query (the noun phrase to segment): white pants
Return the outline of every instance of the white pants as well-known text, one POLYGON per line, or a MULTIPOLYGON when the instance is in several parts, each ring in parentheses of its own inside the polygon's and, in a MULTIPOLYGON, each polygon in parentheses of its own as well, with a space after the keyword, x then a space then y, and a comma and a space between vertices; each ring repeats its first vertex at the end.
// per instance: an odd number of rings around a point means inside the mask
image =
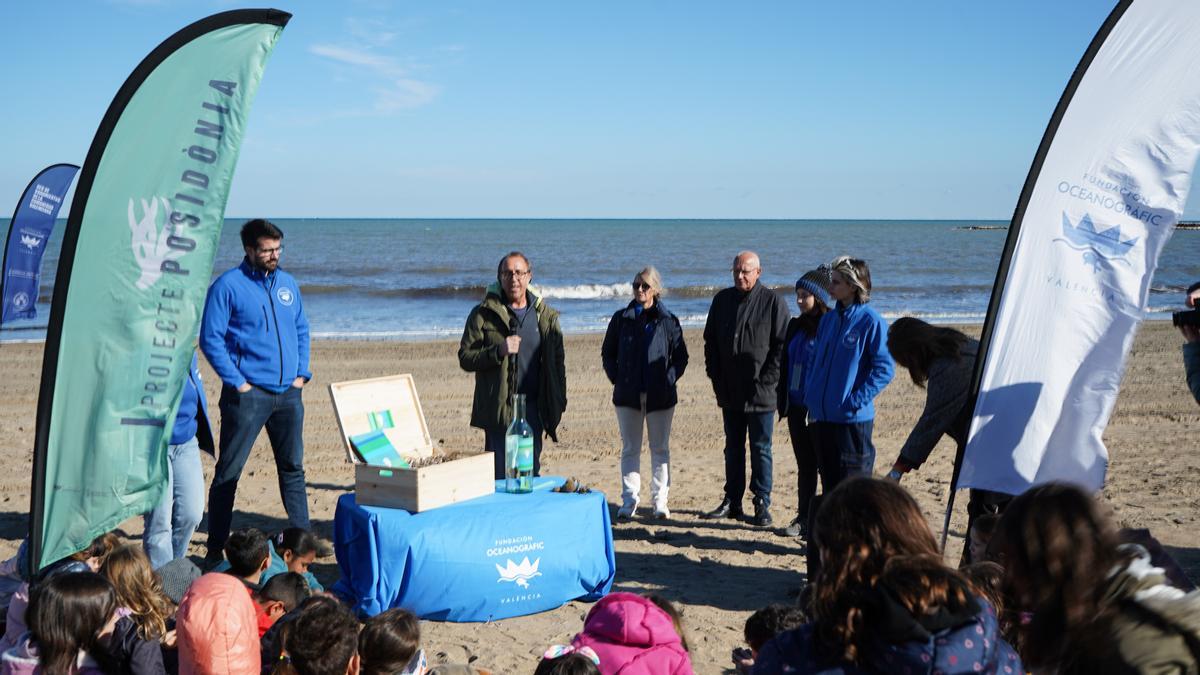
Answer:
POLYGON ((651 457, 651 496, 655 510, 661 510, 667 507, 669 480, 669 439, 674 408, 646 413, 645 408, 645 394, 641 395, 641 409, 616 406, 616 413, 622 444, 621 462, 622 482, 622 501, 625 508, 633 508, 638 504, 641 484, 640 459, 644 425, 647 431, 651 457))

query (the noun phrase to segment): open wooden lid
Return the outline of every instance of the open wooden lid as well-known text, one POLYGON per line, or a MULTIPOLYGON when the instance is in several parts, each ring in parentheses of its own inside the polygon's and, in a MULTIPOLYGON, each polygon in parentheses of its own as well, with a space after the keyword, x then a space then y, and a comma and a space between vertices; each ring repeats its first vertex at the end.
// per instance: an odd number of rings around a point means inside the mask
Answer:
POLYGON ((433 445, 411 373, 374 378, 333 383, 328 386, 349 462, 362 463, 352 447, 350 438, 374 431, 383 431, 396 450, 406 456, 428 456, 432 453, 433 445))

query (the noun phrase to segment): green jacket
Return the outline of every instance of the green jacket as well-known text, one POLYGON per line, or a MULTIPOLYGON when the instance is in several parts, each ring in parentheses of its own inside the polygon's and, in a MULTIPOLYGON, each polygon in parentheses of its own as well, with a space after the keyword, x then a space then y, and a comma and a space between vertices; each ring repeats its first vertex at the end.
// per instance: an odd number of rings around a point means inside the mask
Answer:
POLYGON ((1110 576, 1102 602, 1116 609, 1109 640, 1113 653, 1080 656, 1080 667, 1070 671, 1084 673, 1127 673, 1143 675, 1197 675, 1200 671, 1200 591, 1185 592, 1167 585, 1163 571, 1150 565, 1150 556, 1140 546, 1126 546, 1135 555, 1129 562, 1110 576))
MULTIPOLYGON (((514 360, 500 356, 500 344, 514 332, 510 328, 511 313, 503 301, 498 283, 492 283, 488 288, 483 301, 472 310, 467 319, 458 352, 459 365, 463 370, 476 373, 471 420, 471 426, 487 430, 505 430, 512 420, 512 404, 517 384, 514 360)), ((528 291, 536 314, 541 341, 538 413, 546 434, 557 443, 557 428, 567 404, 564 347, 558 312, 545 303, 531 287, 528 291)))

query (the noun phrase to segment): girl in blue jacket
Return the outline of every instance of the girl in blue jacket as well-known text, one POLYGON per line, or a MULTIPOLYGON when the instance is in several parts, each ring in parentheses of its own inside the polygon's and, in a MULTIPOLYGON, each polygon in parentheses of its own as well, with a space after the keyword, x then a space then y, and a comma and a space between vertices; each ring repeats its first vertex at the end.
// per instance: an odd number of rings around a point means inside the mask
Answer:
POLYGON ((886 347, 887 323, 868 303, 872 286, 869 269, 865 261, 842 255, 831 263, 832 277, 829 291, 837 308, 823 316, 818 327, 816 342, 810 353, 810 364, 805 370, 804 402, 808 409, 811 440, 816 451, 823 492, 827 494, 847 476, 872 474, 876 452, 871 439, 875 414, 873 400, 891 380, 894 374, 894 365, 886 347))
POLYGON ((790 320, 786 328, 785 349, 781 357, 778 410, 781 417, 786 417, 789 434, 797 464, 797 482, 798 488, 797 515, 782 532, 785 537, 807 536, 811 505, 816 493, 818 470, 817 455, 810 436, 804 399, 805 368, 810 362, 821 318, 830 311, 829 306, 833 304, 829 291, 831 275, 828 266, 822 265, 816 269, 805 273, 796 283, 796 301, 801 315, 790 320))

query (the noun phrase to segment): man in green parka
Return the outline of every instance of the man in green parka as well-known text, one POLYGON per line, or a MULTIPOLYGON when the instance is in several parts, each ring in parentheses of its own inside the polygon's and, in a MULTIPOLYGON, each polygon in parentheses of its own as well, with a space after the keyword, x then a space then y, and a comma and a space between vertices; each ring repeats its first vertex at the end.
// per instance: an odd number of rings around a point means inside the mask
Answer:
POLYGON ((461 369, 476 373, 471 425, 485 431, 485 450, 495 454, 495 476, 497 480, 505 478, 505 433, 512 420, 515 394, 526 395, 526 417, 534 433, 534 474, 539 475, 543 432, 557 443, 557 427, 567 403, 564 348, 558 313, 530 288, 532 266, 524 254, 514 250, 502 258, 497 268, 497 282, 489 286, 482 302, 473 309, 467 318, 458 353, 461 369))

